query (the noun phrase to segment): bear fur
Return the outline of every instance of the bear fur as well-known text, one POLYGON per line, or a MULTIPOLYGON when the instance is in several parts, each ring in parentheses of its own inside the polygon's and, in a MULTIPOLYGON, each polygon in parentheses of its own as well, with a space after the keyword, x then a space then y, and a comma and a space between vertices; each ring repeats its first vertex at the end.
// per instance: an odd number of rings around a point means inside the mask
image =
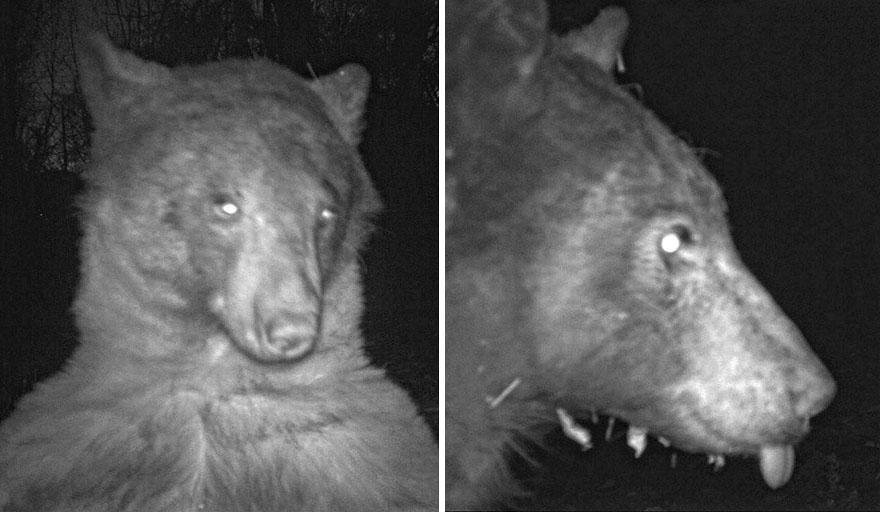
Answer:
POLYGON ((472 1, 453 0, 447 3, 446 292, 446 504, 455 510, 510 505, 522 491, 508 466, 508 456, 563 422, 572 438, 588 446, 585 434, 567 423, 602 412, 630 423, 632 444, 638 446, 646 431, 688 451, 722 455, 757 455, 765 481, 773 488, 785 484, 794 469, 793 445, 808 432, 810 418, 825 408, 835 394, 835 382, 792 323, 740 261, 730 237, 721 190, 690 149, 612 79, 613 69, 627 33, 628 17, 621 8, 605 8, 590 25, 559 38, 548 34, 546 8, 542 0, 472 1))
POLYGON ((365 359, 359 325, 363 305, 358 255, 381 203, 356 152, 369 77, 361 67, 348 64, 332 74, 309 82, 268 61, 233 61, 170 69, 116 49, 103 37, 95 36, 79 52, 82 86, 95 126, 86 194, 82 200, 82 277, 74 307, 81 343, 63 370, 25 396, 0 428, 0 509, 7 511, 151 511, 436 510, 438 501, 438 445, 408 395, 365 359))

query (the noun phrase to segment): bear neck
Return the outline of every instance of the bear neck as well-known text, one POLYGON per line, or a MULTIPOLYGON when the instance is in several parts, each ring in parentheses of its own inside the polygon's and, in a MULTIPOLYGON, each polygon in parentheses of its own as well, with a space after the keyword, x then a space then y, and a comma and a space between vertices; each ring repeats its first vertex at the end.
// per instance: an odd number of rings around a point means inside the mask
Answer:
POLYGON ((525 320, 529 303, 519 277, 519 262, 511 258, 499 257, 494 254, 477 258, 463 258, 453 262, 447 275, 447 304, 456 306, 447 306, 446 333, 447 360, 465 362, 447 367, 447 446, 452 448, 450 453, 479 453, 485 456, 484 460, 455 461, 469 482, 481 480, 483 471, 489 474, 504 458, 497 455, 525 441, 538 439, 545 429, 552 427, 555 415, 552 399, 542 387, 534 347, 537 343, 525 320))

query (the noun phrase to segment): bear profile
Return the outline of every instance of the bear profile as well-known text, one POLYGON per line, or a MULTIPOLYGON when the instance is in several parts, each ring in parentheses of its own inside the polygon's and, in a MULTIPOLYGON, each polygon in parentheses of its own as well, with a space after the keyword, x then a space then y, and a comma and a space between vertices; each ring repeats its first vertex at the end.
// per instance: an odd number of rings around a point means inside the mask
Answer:
POLYGON ((146 511, 435 510, 438 502, 437 443, 407 395, 364 357, 359 324, 363 308, 359 253, 381 204, 356 151, 369 78, 364 68, 352 64, 309 82, 269 61, 227 61, 192 67, 165 68, 114 48, 104 37, 94 36, 79 51, 82 86, 95 127, 85 195, 81 201, 83 228, 81 279, 74 308, 81 343, 62 371, 25 396, 0 428, 0 509, 7 511, 146 511))
POLYGON ((794 445, 808 433, 810 418, 823 410, 835 395, 835 382, 797 329, 739 259, 731 239, 721 190, 691 150, 612 78, 629 22, 624 9, 604 8, 590 25, 560 37, 549 35, 545 2, 537 0, 447 2, 446 149, 446 504, 453 509, 477 509, 512 504, 523 491, 508 466, 510 453, 523 452, 558 425, 584 448, 590 447, 590 434, 577 423, 600 412, 629 422, 628 443, 640 454, 648 433, 681 449, 709 454, 719 464, 725 455, 756 455, 764 481, 773 489, 787 483, 794 469, 794 445))

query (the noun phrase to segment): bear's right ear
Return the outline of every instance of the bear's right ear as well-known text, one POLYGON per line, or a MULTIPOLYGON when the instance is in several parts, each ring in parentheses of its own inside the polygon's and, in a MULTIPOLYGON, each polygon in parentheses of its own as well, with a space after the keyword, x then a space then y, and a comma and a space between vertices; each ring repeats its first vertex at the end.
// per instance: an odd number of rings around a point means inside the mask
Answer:
POLYGON ((155 86, 168 81, 171 76, 170 70, 160 65, 144 61, 132 54, 115 48, 105 36, 95 33, 82 41, 77 50, 81 86, 90 112, 99 122, 107 121, 116 122, 116 112, 130 102, 137 90, 146 87, 155 86))
POLYGON ((545 2, 532 0, 456 0, 447 3, 447 92, 455 91, 466 96, 457 101, 471 103, 467 109, 479 109, 506 118, 521 118, 540 110, 542 100, 539 67, 548 50, 549 37, 545 2))
POLYGON ((544 55, 548 39, 546 6, 543 1, 525 0, 509 0, 504 2, 491 2, 476 13, 476 23, 473 23, 470 42, 477 50, 474 55, 477 59, 473 72, 485 73, 490 81, 506 85, 528 80, 535 72, 541 59, 544 55))
POLYGON ((361 66, 356 64, 346 64, 335 72, 318 78, 310 82, 310 86, 323 100, 334 124, 347 142, 354 146, 359 144, 363 127, 363 118, 370 80, 368 72, 361 66))
POLYGON ((618 7, 609 7, 602 10, 596 18, 587 26, 579 30, 573 31, 561 39, 561 43, 569 48, 573 53, 593 62, 607 73, 611 73, 625 42, 629 23, 629 19, 625 11, 618 7))

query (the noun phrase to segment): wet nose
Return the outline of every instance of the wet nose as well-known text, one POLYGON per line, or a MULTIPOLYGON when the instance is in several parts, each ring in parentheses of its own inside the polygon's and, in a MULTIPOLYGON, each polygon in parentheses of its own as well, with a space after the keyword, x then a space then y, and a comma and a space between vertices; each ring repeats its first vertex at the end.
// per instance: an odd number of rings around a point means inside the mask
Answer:
POLYGON ((288 360, 302 357, 313 349, 318 332, 318 322, 316 317, 312 315, 282 312, 278 312, 266 321, 264 328, 267 349, 272 352, 276 357, 288 360))
POLYGON ((794 410, 798 417, 806 419, 816 415, 828 406, 836 394, 836 384, 828 370, 817 360, 810 365, 796 371, 794 383, 791 389, 794 410))

